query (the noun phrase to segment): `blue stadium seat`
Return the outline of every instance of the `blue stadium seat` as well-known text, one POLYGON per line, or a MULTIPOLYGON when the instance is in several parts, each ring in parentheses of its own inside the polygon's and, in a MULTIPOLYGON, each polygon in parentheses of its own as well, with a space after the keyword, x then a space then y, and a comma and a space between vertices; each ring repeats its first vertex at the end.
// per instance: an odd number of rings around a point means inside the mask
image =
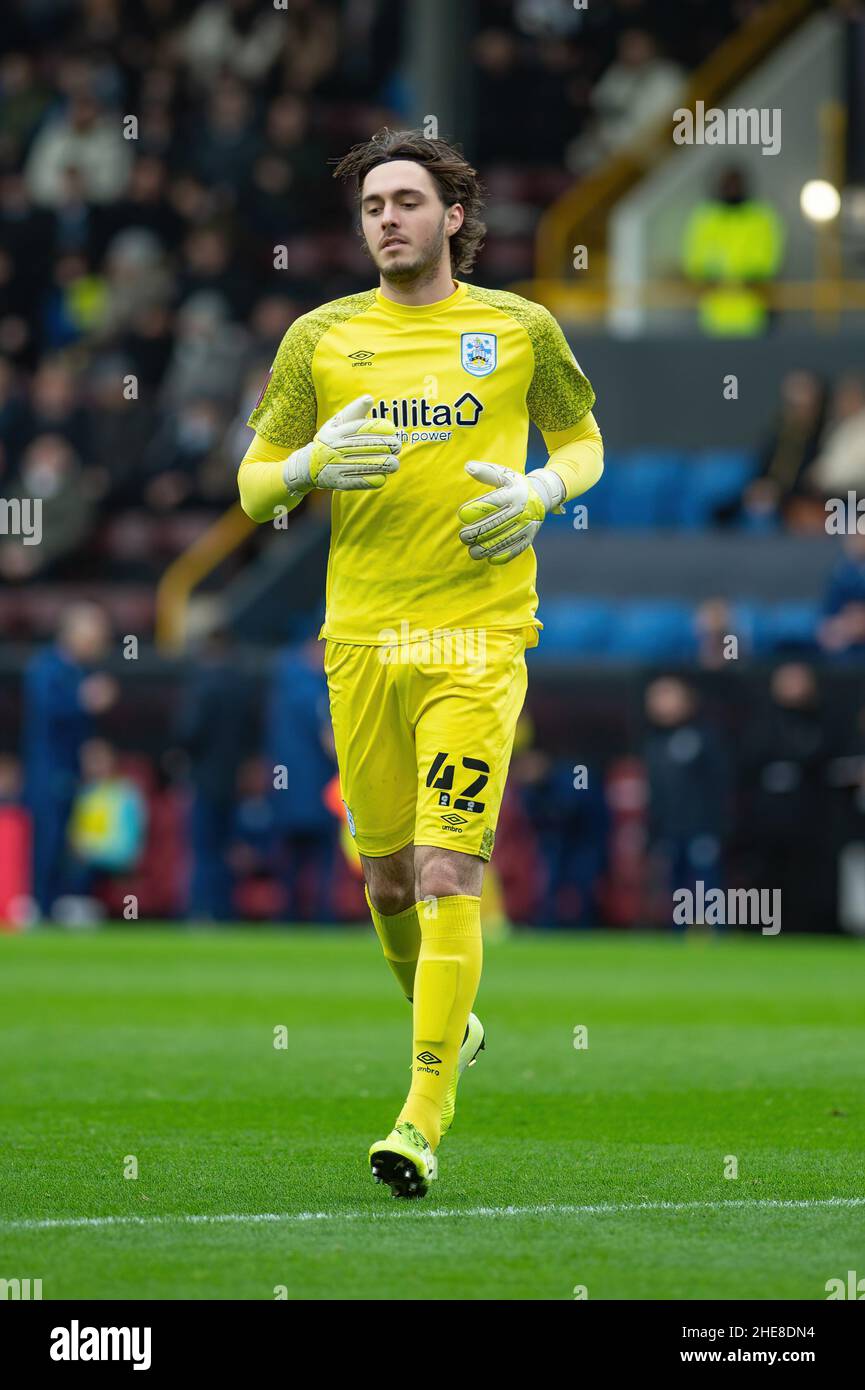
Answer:
MULTIPOLYGON (((544 605, 541 615, 544 626, 539 654, 543 657, 561 655, 607 658, 628 657, 648 661, 692 660, 697 654, 695 607, 681 600, 635 600, 616 602, 592 599, 557 599, 544 605)), ((817 603, 793 601, 773 605, 740 600, 734 604, 732 630, 740 637, 742 655, 779 654, 792 649, 806 654, 813 648, 821 610, 817 603)))
POLYGON ((739 654, 743 656, 757 651, 758 639, 762 632, 762 610, 760 604, 746 600, 738 600, 732 606, 732 632, 739 637, 739 654))
POLYGON ((671 451, 653 450, 629 453, 624 464, 610 470, 611 490, 609 501, 611 521, 617 528, 638 529, 678 525, 678 521, 683 478, 687 466, 680 455, 671 451))
MULTIPOLYGON (((612 506, 612 500, 614 484, 613 480, 621 464, 619 455, 607 453, 604 462, 604 471, 598 483, 582 496, 566 503, 564 514, 551 513, 545 525, 550 526, 572 528, 575 508, 583 504, 587 510, 587 528, 592 529, 616 524, 612 506)), ((546 462, 547 454, 540 458, 532 455, 526 465, 528 471, 535 467, 542 467, 546 462)))
POLYGON ((756 605, 755 630, 755 650, 759 652, 770 652, 779 653, 785 649, 793 648, 807 652, 816 647, 816 631, 821 615, 821 607, 817 602, 789 601, 772 605, 756 605))
POLYGON ((742 450, 706 451, 697 456, 685 472, 680 498, 678 519, 681 525, 690 529, 700 529, 711 524, 716 509, 734 502, 741 494, 745 486, 756 470, 756 460, 752 453, 742 450))
POLYGON ((601 600, 585 599, 558 599, 541 605, 540 617, 545 627, 540 636, 540 650, 542 655, 565 654, 595 655, 603 653, 606 649, 615 614, 615 605, 601 600))
POLYGON ((635 600, 620 606, 616 614, 609 640, 610 651, 616 654, 652 659, 690 658, 696 652, 696 642, 693 611, 689 604, 676 600, 635 600))
POLYGON ((615 525, 612 505, 614 490, 614 479, 616 471, 621 466, 616 456, 606 456, 604 463, 604 471, 598 483, 584 495, 565 505, 573 523, 573 512, 576 505, 583 504, 587 509, 587 522, 590 529, 615 525))

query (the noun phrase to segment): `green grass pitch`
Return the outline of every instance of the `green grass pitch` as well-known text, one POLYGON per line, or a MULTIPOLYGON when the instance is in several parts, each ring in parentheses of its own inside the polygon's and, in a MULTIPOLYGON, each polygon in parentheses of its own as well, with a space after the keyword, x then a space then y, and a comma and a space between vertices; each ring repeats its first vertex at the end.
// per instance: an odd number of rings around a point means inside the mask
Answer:
POLYGON ((79 935, 50 933, 0 939, 0 1278, 42 1278, 44 1298, 273 1299, 277 1288, 302 1299, 572 1299, 578 1285, 593 1299, 825 1299, 826 1280, 865 1270, 864 942, 813 939, 525 935, 489 946, 477 1008, 488 1030, 488 1049, 462 1082, 455 1126, 440 1150, 441 1178, 425 1201, 401 1204, 370 1180, 366 1147, 389 1130, 409 1082, 409 1014, 370 931, 185 930, 137 927, 79 935), (128 1155, 138 1159, 138 1179, 123 1176, 128 1155), (578 1025, 588 1028, 588 1047, 573 1046, 578 1025), (727 1155, 738 1160, 738 1178, 724 1177, 727 1155), (285 1026, 287 1047, 273 1047, 278 1027, 285 1026))

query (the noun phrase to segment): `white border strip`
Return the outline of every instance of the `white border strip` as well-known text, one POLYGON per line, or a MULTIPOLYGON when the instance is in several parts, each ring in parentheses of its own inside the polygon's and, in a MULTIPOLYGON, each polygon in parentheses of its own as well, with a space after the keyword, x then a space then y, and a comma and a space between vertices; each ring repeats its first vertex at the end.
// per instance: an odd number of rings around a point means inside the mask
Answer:
MULTIPOLYGON (((431 1208, 412 1202, 399 1203, 400 1212, 414 1213, 424 1219, 607 1215, 635 1212, 674 1212, 744 1210, 811 1210, 865 1206, 865 1196, 804 1199, 734 1199, 723 1201, 604 1203, 583 1205, 545 1204, 522 1206, 455 1208, 451 1209, 431 1208)), ((322 1221, 385 1221, 395 1213, 395 1207, 388 1210, 308 1211, 291 1213, 167 1214, 150 1216, 130 1215, 112 1215, 97 1217, 41 1218, 0 1220, 0 1230, 59 1230, 131 1226, 234 1224, 299 1224, 322 1221)))

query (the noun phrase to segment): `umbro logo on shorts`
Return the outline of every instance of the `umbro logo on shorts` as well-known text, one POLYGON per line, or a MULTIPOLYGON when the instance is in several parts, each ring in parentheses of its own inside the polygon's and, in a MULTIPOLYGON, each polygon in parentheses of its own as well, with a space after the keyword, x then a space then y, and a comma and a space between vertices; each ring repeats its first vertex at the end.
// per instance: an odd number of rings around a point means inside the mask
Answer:
POLYGON ((467 818, 452 812, 447 815, 442 815, 441 820, 452 826, 462 825, 467 823, 467 818))

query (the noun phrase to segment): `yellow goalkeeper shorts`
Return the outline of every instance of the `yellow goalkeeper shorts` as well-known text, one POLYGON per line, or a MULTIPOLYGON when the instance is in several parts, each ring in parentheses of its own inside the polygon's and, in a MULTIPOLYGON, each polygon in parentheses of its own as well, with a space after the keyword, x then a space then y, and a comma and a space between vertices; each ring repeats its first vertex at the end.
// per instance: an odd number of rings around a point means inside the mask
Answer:
POLYGON ((349 827, 360 852, 371 857, 388 856, 410 843, 447 848, 490 859, 517 720, 523 705, 527 683, 525 648, 538 642, 536 628, 514 630, 405 633, 389 646, 362 646, 327 639, 325 663, 342 796, 347 809, 349 827))

